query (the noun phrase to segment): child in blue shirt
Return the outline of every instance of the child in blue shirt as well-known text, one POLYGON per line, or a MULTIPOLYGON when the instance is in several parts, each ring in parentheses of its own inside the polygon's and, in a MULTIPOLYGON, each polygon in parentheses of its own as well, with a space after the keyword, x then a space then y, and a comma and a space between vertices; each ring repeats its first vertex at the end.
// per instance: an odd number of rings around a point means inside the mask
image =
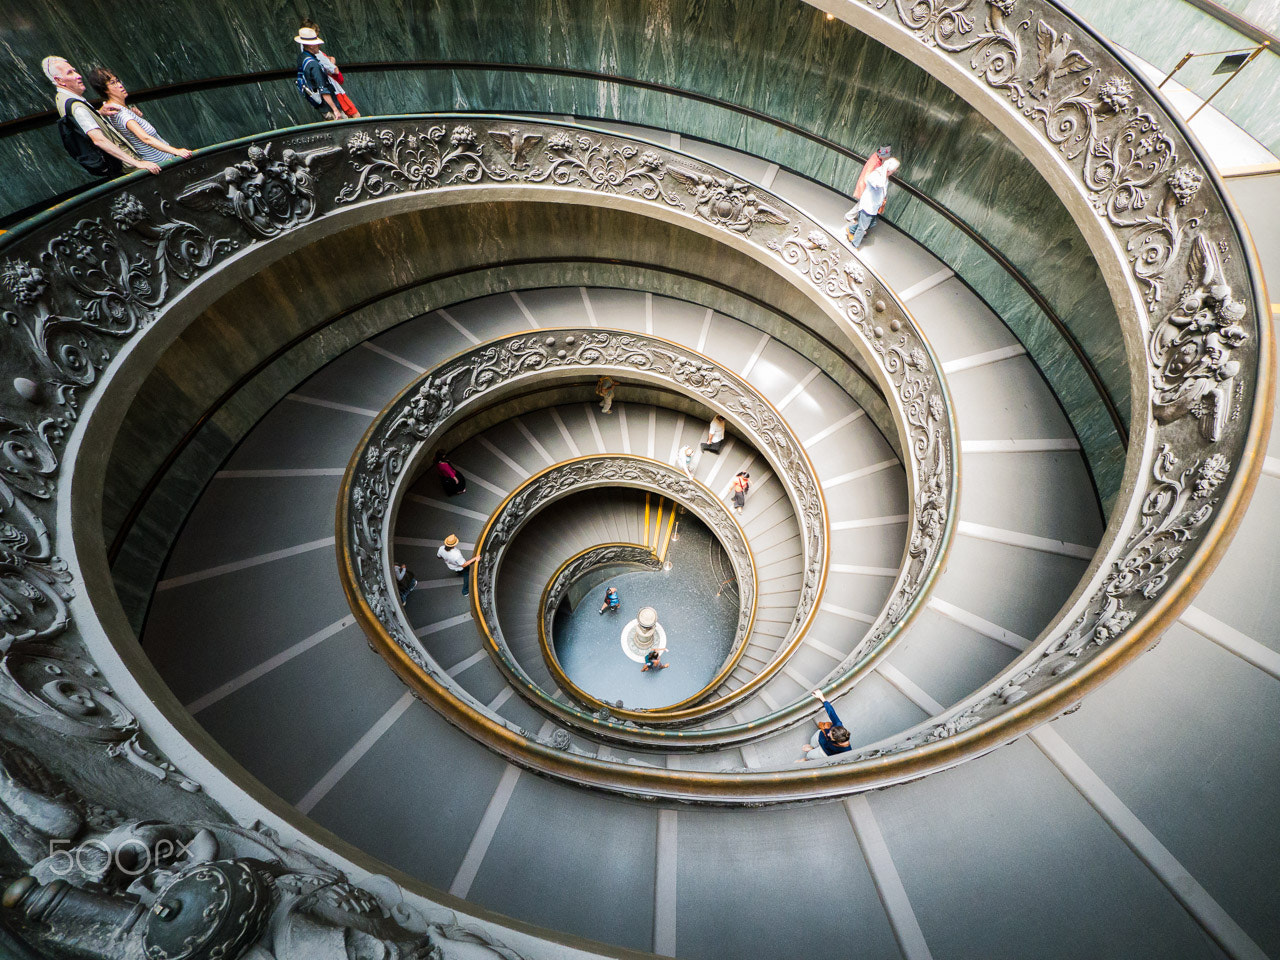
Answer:
POLYGON ((613 612, 617 612, 620 606, 620 598, 618 592, 614 587, 610 586, 607 590, 600 611, 601 615, 607 610, 613 612))

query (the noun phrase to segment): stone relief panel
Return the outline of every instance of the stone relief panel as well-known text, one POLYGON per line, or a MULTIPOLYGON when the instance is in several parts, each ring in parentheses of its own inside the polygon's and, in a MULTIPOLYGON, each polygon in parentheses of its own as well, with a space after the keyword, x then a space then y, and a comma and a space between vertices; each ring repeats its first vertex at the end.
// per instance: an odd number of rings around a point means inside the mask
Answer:
POLYGON ((0 835, 16 853, 26 872, 6 887, 3 897, 8 922, 45 956, 103 960, 361 960, 372 957, 429 960, 521 960, 518 953, 479 931, 463 926, 449 913, 429 918, 405 900, 402 891, 386 878, 375 878, 382 893, 358 884, 314 854, 282 841, 276 833, 259 823, 244 827, 226 821, 139 819, 90 802, 49 770, 32 754, 11 744, 0 743, 0 835))

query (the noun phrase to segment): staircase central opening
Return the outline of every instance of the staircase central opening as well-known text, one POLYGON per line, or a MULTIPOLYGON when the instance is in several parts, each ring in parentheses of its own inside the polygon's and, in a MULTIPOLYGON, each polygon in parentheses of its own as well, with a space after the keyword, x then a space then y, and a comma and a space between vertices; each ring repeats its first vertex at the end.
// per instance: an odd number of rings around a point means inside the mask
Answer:
POLYGON ((738 586, 729 558, 715 536, 691 513, 677 509, 671 520, 664 520, 656 550, 661 563, 655 570, 635 567, 596 571, 583 577, 579 589, 569 589, 554 616, 551 641, 557 658, 566 675, 586 693, 614 705, 620 701, 628 708, 661 708, 686 700, 710 683, 731 653, 739 609, 738 586), (652 607, 658 614, 662 668, 644 669, 644 659, 623 636, 644 607, 652 607), (605 594, 615 589, 618 603, 611 605, 605 594))

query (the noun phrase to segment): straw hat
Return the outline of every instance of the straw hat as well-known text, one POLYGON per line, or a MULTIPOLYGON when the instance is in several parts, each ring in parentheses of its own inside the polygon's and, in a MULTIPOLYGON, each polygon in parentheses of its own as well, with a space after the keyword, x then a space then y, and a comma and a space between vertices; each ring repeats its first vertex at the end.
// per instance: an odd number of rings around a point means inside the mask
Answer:
POLYGON ((298 34, 294 39, 295 42, 305 45, 322 45, 324 40, 320 39, 315 29, 308 27, 304 27, 299 30, 298 34))
POLYGON ((457 535, 450 534, 444 541, 444 546, 447 548, 452 548, 457 546, 459 542, 457 535))

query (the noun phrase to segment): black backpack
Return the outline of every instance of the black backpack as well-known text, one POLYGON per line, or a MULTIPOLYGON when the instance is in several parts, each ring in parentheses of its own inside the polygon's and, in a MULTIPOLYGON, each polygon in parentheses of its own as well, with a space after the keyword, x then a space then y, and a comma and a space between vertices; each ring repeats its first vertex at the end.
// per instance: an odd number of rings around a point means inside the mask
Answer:
POLYGON ((66 99, 63 114, 57 122, 59 134, 67 153, 89 174, 96 177, 117 177, 123 172, 123 164, 119 159, 104 152, 92 142, 69 114, 76 100, 66 99))

